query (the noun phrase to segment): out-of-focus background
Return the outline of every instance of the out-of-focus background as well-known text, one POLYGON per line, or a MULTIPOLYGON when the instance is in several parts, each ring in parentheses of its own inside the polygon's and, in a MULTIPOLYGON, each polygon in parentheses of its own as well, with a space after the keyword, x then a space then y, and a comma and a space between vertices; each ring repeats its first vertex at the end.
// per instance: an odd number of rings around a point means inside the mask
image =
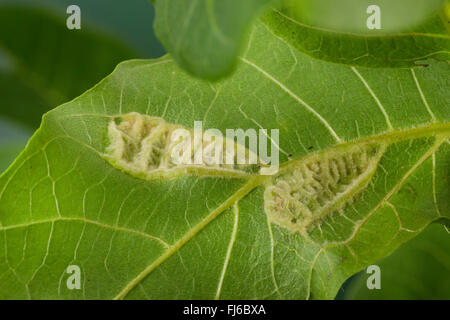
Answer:
MULTIPOLYGON (((76 97, 94 85, 111 72, 120 61, 137 58, 157 58, 166 52, 153 33, 153 5, 147 0, 0 0, 0 174, 11 164, 39 125, 43 114, 47 111, 76 97), (81 8, 81 30, 70 30, 66 27, 67 7, 74 4, 81 8)), ((369 290, 365 284, 369 275, 364 271, 348 280, 341 289, 337 299, 450 299, 450 245, 447 231, 440 225, 432 225, 418 237, 401 248, 392 255, 377 263, 381 269, 381 290, 369 290)))
POLYGON ((154 12, 152 4, 146 0, 0 0, 0 172, 6 169, 24 147, 28 139, 39 126, 43 113, 76 97, 93 86, 112 71, 119 62, 129 59, 140 58, 157 58, 166 52, 153 33, 153 22, 154 12), (78 5, 81 10, 81 30, 69 30, 66 25, 66 21, 69 16, 66 12, 69 5, 78 5))

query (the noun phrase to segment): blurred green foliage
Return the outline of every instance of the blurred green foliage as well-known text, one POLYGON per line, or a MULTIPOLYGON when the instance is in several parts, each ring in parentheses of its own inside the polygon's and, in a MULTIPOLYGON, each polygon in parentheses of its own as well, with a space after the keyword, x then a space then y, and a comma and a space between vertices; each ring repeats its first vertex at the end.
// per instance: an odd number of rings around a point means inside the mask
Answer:
POLYGON ((381 270, 381 290, 369 290, 366 285, 366 281, 369 275, 363 271, 349 284, 342 297, 348 299, 450 299, 450 244, 448 231, 441 224, 432 224, 425 229, 419 236, 403 245, 400 249, 378 263, 381 270))
POLYGON ((36 129, 39 125, 43 114, 49 110, 76 97, 92 87, 113 70, 118 63, 124 60, 136 58, 154 58, 162 55, 165 51, 153 34, 153 6, 146 0, 132 0, 126 2, 114 0, 38 0, 0 0, 0 172, 6 168, 23 148, 27 139, 32 134, 25 128, 36 129), (74 3, 81 8, 82 30, 69 30, 66 26, 66 7, 74 3))
POLYGON ((3 61, 0 76, 1 113, 12 119, 16 119, 36 128, 39 124, 42 114, 51 108, 76 97, 102 79, 119 62, 136 56, 132 50, 109 37, 86 30, 74 31, 68 30, 63 18, 46 11, 35 8, 0 6, 0 21, 9 28, 0 28, 0 42, 3 61))
POLYGON ((368 30, 366 23, 369 14, 366 14, 367 8, 372 5, 376 5, 380 8, 382 27, 378 32, 383 33, 400 32, 413 29, 419 25, 425 20, 433 16, 443 5, 445 0, 352 0, 285 0, 281 0, 286 13, 300 22, 313 26, 323 28, 329 28, 336 31, 345 32, 355 32, 372 35, 377 30, 368 30))

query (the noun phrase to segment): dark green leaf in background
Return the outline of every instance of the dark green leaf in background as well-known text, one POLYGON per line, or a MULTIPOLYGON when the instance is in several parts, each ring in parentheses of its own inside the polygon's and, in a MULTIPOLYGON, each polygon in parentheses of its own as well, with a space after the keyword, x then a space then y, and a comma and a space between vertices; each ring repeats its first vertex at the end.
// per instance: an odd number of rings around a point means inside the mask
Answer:
POLYGON ((0 5, 0 114, 33 127, 37 127, 40 122, 42 114, 51 108, 75 97, 93 85, 113 70, 114 66, 125 59, 136 57, 136 53, 111 37, 98 32, 91 31, 87 28, 80 30, 68 30, 65 21, 66 15, 57 15, 53 12, 33 7, 29 7, 9 5, 0 5))
POLYGON ((405 244, 390 256, 377 263, 381 270, 381 290, 369 290, 366 285, 366 280, 369 275, 363 272, 358 276, 357 280, 352 283, 346 291, 344 297, 350 299, 450 299, 450 244, 448 231, 441 224, 432 224, 414 239, 405 244))
POLYGON ((155 32, 159 38, 180 66, 196 76, 214 80, 229 74, 237 63, 237 57, 243 45, 244 39, 244 34, 248 28, 252 19, 273 0, 192 0, 188 1, 182 0, 155 0, 155 32))
POLYGON ((375 33, 381 34, 401 32, 406 30, 410 30, 422 24, 424 20, 436 14, 447 0, 341 0, 337 1, 333 0, 280 0, 282 11, 295 19, 312 27, 331 29, 337 32, 348 33, 356 33, 369 35, 375 33), (372 15, 372 10, 367 11, 370 6, 378 6, 380 9, 381 29, 368 30, 367 23, 368 17, 372 15))
POLYGON ((0 145, 0 172, 3 172, 8 167, 24 148, 24 144, 20 142, 11 142, 9 143, 0 145))
POLYGON ((7 169, 7 168, 25 147, 27 141, 32 134, 28 128, 20 125, 16 123, 8 121, 0 117, 0 173, 7 169))
POLYGON ((27 128, 37 128, 44 113, 59 104, 75 97, 93 85, 115 68, 116 64, 125 59, 139 57, 158 57, 165 52, 157 41, 152 29, 153 15, 153 7, 145 0, 131 0, 126 2, 103 0, 24 0, 0 0, 1 31, 0 36, 0 147, 2 154, 0 161, 4 164, 2 169, 6 169, 7 163, 12 161, 31 135, 27 128), (73 3, 81 8, 81 30, 67 30, 65 19, 69 16, 65 9, 73 3), (22 132, 19 138, 16 131, 22 132))

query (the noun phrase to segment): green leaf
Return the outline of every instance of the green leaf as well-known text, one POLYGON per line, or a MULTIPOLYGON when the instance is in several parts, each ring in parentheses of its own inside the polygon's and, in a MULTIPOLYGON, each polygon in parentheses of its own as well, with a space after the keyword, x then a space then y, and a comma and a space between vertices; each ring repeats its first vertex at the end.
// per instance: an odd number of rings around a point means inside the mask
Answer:
POLYGON ((368 290, 366 284, 367 274, 363 273, 350 286, 346 295, 347 299, 411 299, 415 300, 422 299, 444 299, 450 297, 450 279, 448 275, 450 271, 450 258, 449 254, 450 250, 449 232, 441 225, 437 224, 433 224, 428 227, 416 238, 402 246, 401 248, 390 256, 384 259, 378 264, 381 271, 381 290, 368 290))
POLYGON ((448 185, 450 146, 450 118, 447 62, 430 61, 427 68, 405 69, 362 69, 315 60, 297 51, 273 34, 261 23, 257 23, 251 33, 250 45, 232 77, 215 84, 193 78, 179 69, 170 56, 155 60, 134 60, 123 63, 105 80, 78 98, 48 113, 24 152, 0 179, 0 298, 153 299, 261 299, 265 298, 316 299, 333 298, 345 279, 385 256, 416 235, 433 221, 450 218, 450 192, 448 185), (264 176, 245 167, 186 166, 182 168, 167 161, 167 133, 178 127, 193 128, 195 120, 203 120, 203 129, 279 129, 280 171, 273 176, 264 176), (69 290, 66 285, 69 265, 78 265, 81 271, 81 290, 69 290))
POLYGON ((369 35, 375 32, 380 34, 404 31, 416 27, 421 24, 428 18, 436 14, 443 6, 446 0, 346 0, 335 1, 331 0, 281 0, 281 4, 284 12, 289 14, 293 18, 314 27, 331 29, 337 32, 354 32, 369 35), (373 23, 372 19, 367 19, 374 15, 375 11, 373 6, 379 7, 380 29, 369 29, 367 22, 373 23))
POLYGON ((448 9, 438 12, 445 0, 380 0, 376 1, 347 0, 338 2, 331 0, 285 0, 279 1, 261 0, 241 1, 235 0, 201 1, 157 0, 155 6, 156 11, 155 30, 159 38, 180 66, 195 76, 213 80, 229 75, 236 64, 245 35, 249 22, 270 3, 275 6, 264 15, 263 20, 275 34, 289 42, 292 47, 316 58, 334 62, 359 66, 382 67, 411 67, 430 57, 441 60, 448 60, 450 50, 450 38, 447 27, 448 9), (369 5, 378 5, 382 13, 382 30, 367 30, 367 20, 369 16, 366 11, 369 5))
POLYGON ((113 70, 114 66, 121 61, 135 57, 135 53, 126 46, 99 32, 93 31, 88 27, 78 30, 68 30, 63 16, 59 16, 40 8, 9 5, 0 5, 0 113, 12 119, 20 121, 32 127, 38 127, 42 115, 52 107, 74 98, 92 86, 113 70))
POLYGON ((180 66, 194 75, 200 77, 215 80, 231 73, 236 64, 238 55, 242 46, 244 34, 251 21, 271 0, 194 0, 190 1, 178 0, 155 0, 155 33, 180 66))
POLYGON ((448 60, 450 56, 450 37, 448 31, 448 9, 436 13, 436 9, 442 4, 441 0, 430 1, 421 0, 412 2, 408 0, 384 1, 364 1, 356 0, 334 1, 330 0, 308 1, 294 1, 295 5, 289 0, 285 0, 284 6, 279 9, 273 9, 263 17, 264 23, 269 26, 273 33, 289 43, 298 50, 313 57, 333 62, 357 66, 380 67, 411 67, 421 64, 422 60, 429 58, 441 60, 448 60), (365 10, 370 5, 379 5, 381 10, 382 30, 367 30, 366 25, 366 20, 369 16, 365 10))

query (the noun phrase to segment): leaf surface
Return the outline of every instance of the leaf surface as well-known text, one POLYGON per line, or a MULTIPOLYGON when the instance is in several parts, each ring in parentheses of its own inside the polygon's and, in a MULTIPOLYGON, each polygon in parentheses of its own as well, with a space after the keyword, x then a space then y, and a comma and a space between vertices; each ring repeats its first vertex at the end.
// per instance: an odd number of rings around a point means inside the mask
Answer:
POLYGON ((329 0, 295 2, 297 1, 286 0, 283 7, 271 9, 264 17, 263 22, 271 28, 274 34, 284 39, 298 50, 316 58, 332 62, 356 66, 377 67, 413 67, 423 63, 425 59, 431 58, 439 60, 448 60, 450 53, 450 39, 448 25, 448 8, 435 12, 443 2, 438 0, 431 3, 427 1, 408 2, 403 0, 389 1, 369 1, 347 0, 343 3, 329 0), (381 12, 382 30, 369 30, 365 24, 370 14, 366 14, 366 8, 370 5, 378 5, 381 12), (307 8, 297 8, 299 4, 303 5, 307 8))
POLYGON ((155 60, 134 60, 122 63, 108 78, 78 98, 48 113, 24 152, 0 179, 0 298, 155 299, 280 299, 332 299, 345 279, 395 250, 400 245, 415 236, 431 222, 450 217, 450 191, 448 186, 450 143, 448 63, 431 61, 426 69, 361 69, 315 60, 299 52, 273 34, 262 23, 257 23, 251 33, 250 45, 233 76, 216 84, 193 78, 178 68, 170 56, 155 60), (280 172, 273 176, 262 176, 257 173, 233 174, 202 167, 167 176, 141 175, 130 165, 136 158, 135 149, 127 149, 121 168, 108 155, 113 140, 109 129, 133 112, 163 119, 165 123, 192 128, 195 120, 203 120, 203 129, 279 129, 280 172), (81 290, 67 290, 68 265, 77 265, 81 268, 82 284, 81 290), (301 171, 316 177, 319 184, 300 176, 301 171), (277 199, 285 200, 293 206, 272 206, 277 199), (305 187, 287 195, 284 188, 305 187), (294 213, 300 214, 291 220, 280 219, 294 213), (282 198, 273 197, 278 191, 282 198))

